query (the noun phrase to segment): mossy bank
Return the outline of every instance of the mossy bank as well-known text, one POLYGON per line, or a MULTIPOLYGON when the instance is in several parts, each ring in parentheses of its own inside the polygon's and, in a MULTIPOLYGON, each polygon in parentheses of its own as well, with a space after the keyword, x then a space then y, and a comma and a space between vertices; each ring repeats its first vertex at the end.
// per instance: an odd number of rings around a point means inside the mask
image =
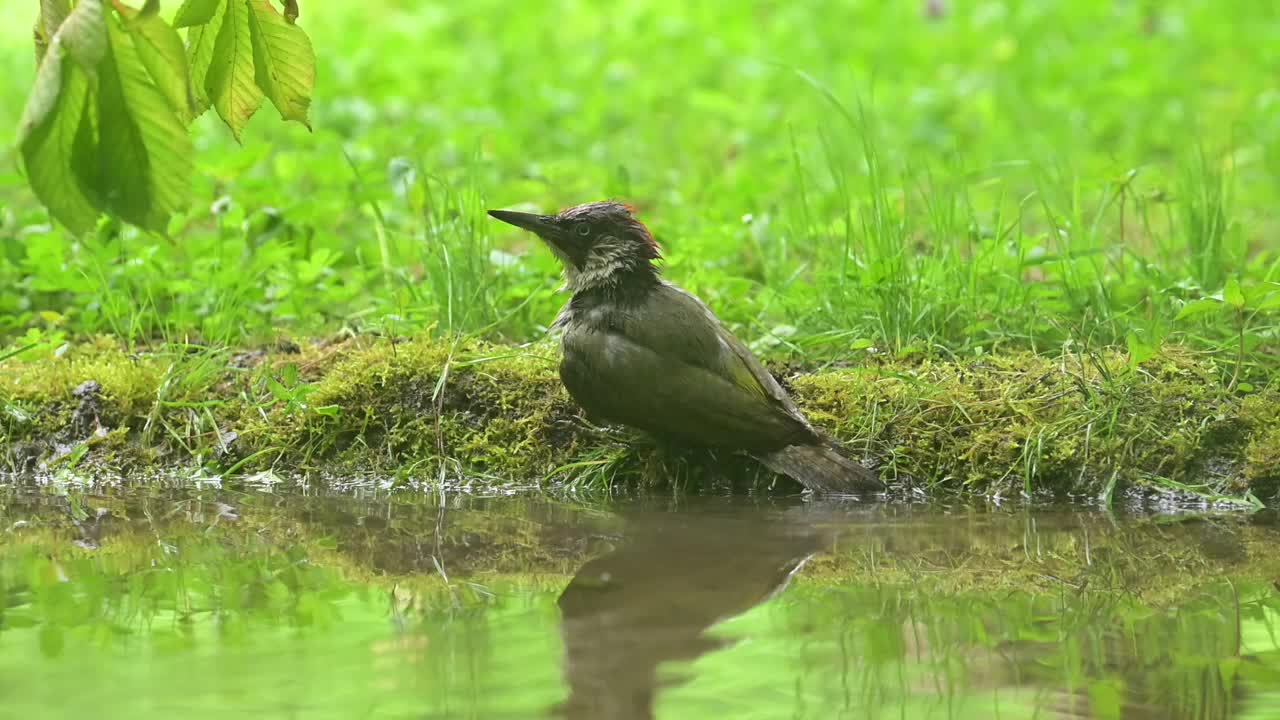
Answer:
MULTIPOLYGON (((477 341, 346 336, 241 352, 188 346, 129 351, 105 338, 47 352, 22 353, 0 363, 0 466, 12 471, 87 469, 125 474, 196 465, 214 472, 376 472, 399 478, 462 480, 475 484, 669 484, 690 488, 708 484, 762 485, 776 482, 746 458, 658 446, 643 437, 586 424, 558 382, 554 344, 507 347, 477 341)), ((1280 479, 1280 386, 1232 389, 1230 368, 1183 348, 1170 346, 1135 367, 1122 351, 1048 356, 1019 353, 960 359, 894 359, 863 352, 843 365, 813 370, 774 367, 808 416, 878 467, 886 480, 934 491, 961 490, 993 494, 1080 494, 1109 497, 1118 489, 1144 487, 1272 501, 1280 479)))

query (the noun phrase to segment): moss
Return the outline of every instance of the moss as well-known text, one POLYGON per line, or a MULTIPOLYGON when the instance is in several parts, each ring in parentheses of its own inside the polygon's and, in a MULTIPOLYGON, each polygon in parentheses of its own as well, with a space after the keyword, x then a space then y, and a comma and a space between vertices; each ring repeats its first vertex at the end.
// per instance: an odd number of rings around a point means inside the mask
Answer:
POLYGON ((306 406, 251 422, 245 433, 251 447, 277 447, 281 459, 290 465, 337 464, 364 468, 381 457, 393 465, 409 461, 461 461, 468 472, 513 477, 536 477, 547 473, 574 451, 576 438, 565 437, 562 430, 574 423, 575 413, 556 376, 550 357, 471 343, 449 345, 424 341, 393 343, 388 341, 356 348, 319 377, 306 397, 306 406))
POLYGON ((1243 479, 1251 486, 1266 494, 1274 493, 1280 485, 1280 400, 1275 393, 1263 393, 1247 398, 1242 404, 1241 415, 1246 431, 1247 442, 1244 453, 1243 479))
POLYGON ((1156 477, 1190 485, 1212 480, 1216 490, 1240 489, 1244 426, 1239 399, 1221 385, 1221 373, 1211 362, 1176 348, 1167 348, 1163 356, 1131 371, 1122 353, 1052 359, 1028 354, 1013 354, 961 363, 926 360, 912 366, 886 362, 874 367, 798 376, 791 381, 801 405, 815 421, 833 429, 837 435, 892 461, 892 470, 935 484, 960 484, 989 491, 1038 490, 1097 492, 1112 480, 1138 484, 1156 477))
POLYGON ((35 362, 5 362, 4 380, 0 395, 11 402, 41 407, 74 405, 78 402, 74 394, 75 389, 87 380, 99 383, 106 409, 116 416, 124 418, 145 414, 155 396, 163 368, 158 356, 130 355, 106 339, 96 338, 64 353, 35 362))
MULTIPOLYGON (((101 384, 99 421, 112 440, 92 445, 88 461, 119 469, 210 459, 225 467, 375 472, 476 478, 493 481, 658 481, 690 485, 758 475, 755 464, 706 452, 681 452, 587 426, 557 380, 557 350, 550 342, 515 349, 476 341, 347 337, 237 353, 127 353, 106 341, 93 341, 57 357, 7 361, 0 408, 10 408, 0 428, 11 466, 34 445, 47 460, 57 444, 87 439, 73 420, 80 403, 74 389, 89 379, 101 384)), ((1206 493, 1274 492, 1280 455, 1280 391, 1272 387, 1246 397, 1227 389, 1213 360, 1178 347, 1170 347, 1135 369, 1121 352, 1050 357, 1016 353, 957 361, 866 358, 864 366, 794 374, 783 379, 812 420, 862 454, 880 461, 886 478, 910 478, 931 488, 1097 494, 1114 485, 1197 487, 1206 493)))

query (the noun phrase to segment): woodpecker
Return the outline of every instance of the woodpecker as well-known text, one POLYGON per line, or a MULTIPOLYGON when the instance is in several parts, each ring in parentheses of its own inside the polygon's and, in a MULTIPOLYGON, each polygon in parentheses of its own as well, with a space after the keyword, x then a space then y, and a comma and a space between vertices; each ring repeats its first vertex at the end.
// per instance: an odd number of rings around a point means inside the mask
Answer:
POLYGON ((558 371, 564 387, 591 419, 629 426, 676 443, 746 452, 777 473, 788 476, 815 493, 862 493, 884 489, 874 472, 847 456, 832 439, 810 424, 787 393, 742 342, 732 334, 700 299, 662 278, 655 263, 661 255, 653 235, 626 204, 604 200, 575 206, 552 215, 490 209, 490 216, 538 235, 563 265, 566 290, 573 294, 552 325, 560 333, 563 357, 558 371))

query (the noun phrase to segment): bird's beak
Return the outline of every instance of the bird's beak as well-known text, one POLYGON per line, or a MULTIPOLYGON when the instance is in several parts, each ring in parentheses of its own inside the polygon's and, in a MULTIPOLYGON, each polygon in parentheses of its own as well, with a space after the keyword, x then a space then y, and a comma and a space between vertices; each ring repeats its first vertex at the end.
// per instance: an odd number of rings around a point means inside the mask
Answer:
POLYGON ((551 239, 558 234, 558 227, 553 216, 542 215, 504 210, 489 210, 488 214, 497 219, 517 227, 533 232, 543 238, 551 239))
POLYGON ((525 230, 535 233, 563 263, 579 266, 584 262, 585 249, 579 238, 566 232, 562 222, 555 216, 543 215, 503 210, 489 210, 488 212, 492 217, 525 230))

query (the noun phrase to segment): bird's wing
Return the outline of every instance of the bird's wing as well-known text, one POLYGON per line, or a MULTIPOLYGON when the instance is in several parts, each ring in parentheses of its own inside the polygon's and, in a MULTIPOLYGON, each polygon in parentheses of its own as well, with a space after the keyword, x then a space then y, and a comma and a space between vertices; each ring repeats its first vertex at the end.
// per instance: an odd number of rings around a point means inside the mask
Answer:
POLYGON ((734 358, 732 363, 733 371, 742 378, 742 383, 747 383, 747 375, 764 395, 790 413, 798 417, 803 417, 794 402, 772 375, 752 353, 743 342, 721 327, 721 337, 732 353, 734 358))
POLYGON ((565 336, 565 352, 560 375, 568 391, 590 414, 659 434, 686 439, 703 445, 768 451, 807 439, 813 433, 804 422, 759 392, 755 384, 748 390, 724 374, 654 350, 621 333, 586 329, 565 336))
POLYGON ((709 308, 696 297, 669 283, 664 283, 625 325, 622 330, 629 339, 666 357, 678 358, 687 363, 710 371, 733 383, 738 388, 758 396, 804 422, 802 416, 792 400, 750 350, 724 326, 709 308), (681 332, 669 332, 672 327, 682 328, 681 332))
POLYGON ((741 438, 744 447, 762 447, 797 442, 812 435, 812 429, 771 375, 698 299, 666 283, 635 306, 611 312, 607 324, 589 323, 565 339, 565 358, 561 374, 565 385, 585 408, 609 419, 656 432, 670 430, 710 445, 728 445, 733 438, 741 438))

